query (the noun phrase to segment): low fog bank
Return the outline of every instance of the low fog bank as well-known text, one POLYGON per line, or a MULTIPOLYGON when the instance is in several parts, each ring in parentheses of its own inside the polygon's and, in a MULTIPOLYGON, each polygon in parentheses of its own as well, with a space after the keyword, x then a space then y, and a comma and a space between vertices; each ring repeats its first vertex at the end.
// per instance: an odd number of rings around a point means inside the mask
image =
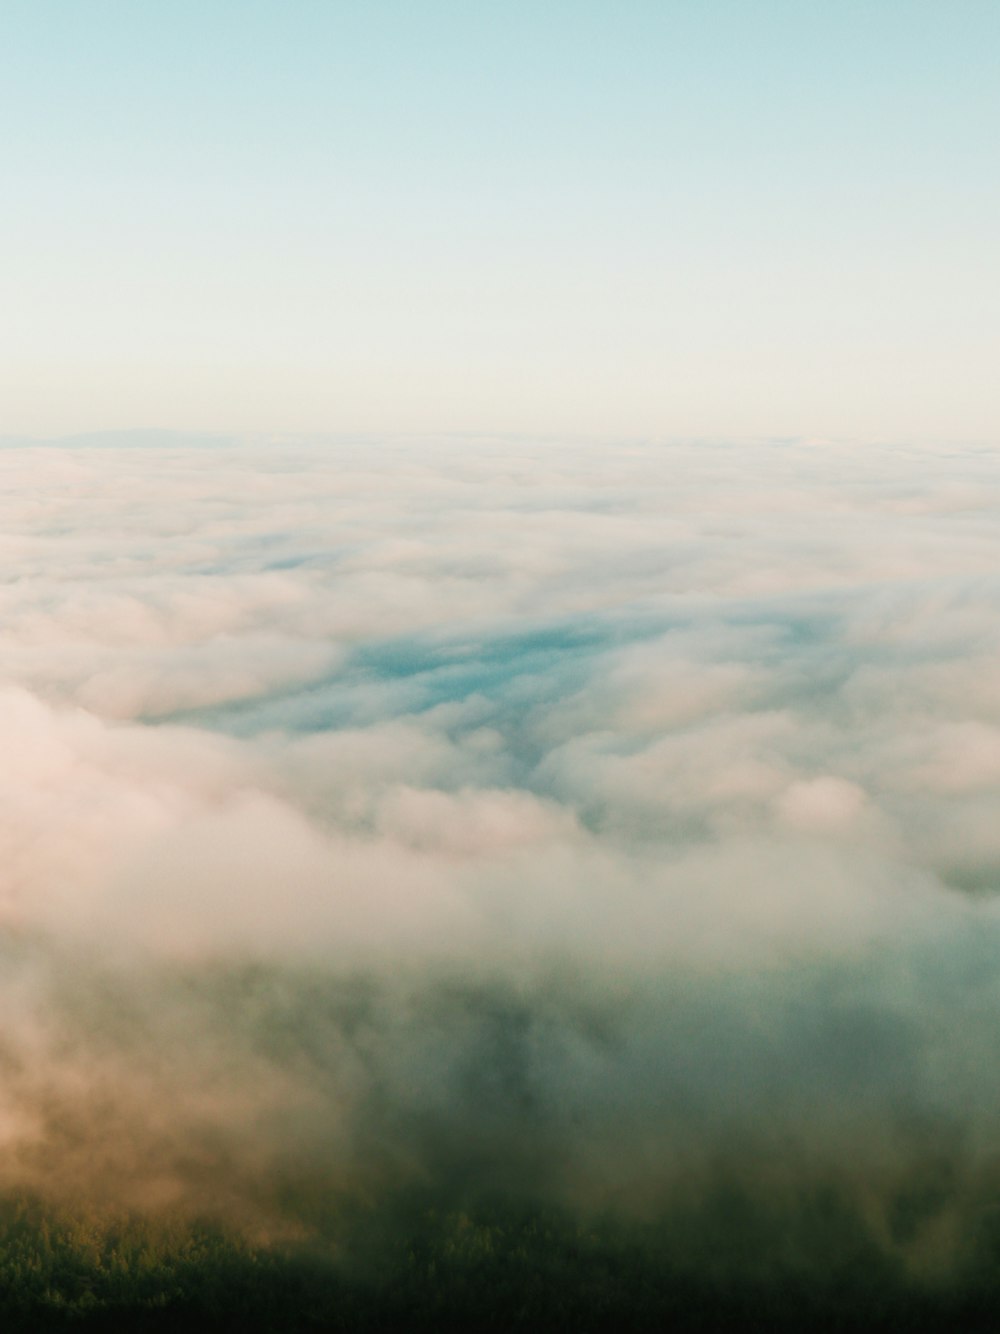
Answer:
POLYGON ((1000 1198, 1000 1080, 995 1019, 1000 992, 1000 693, 996 558, 1000 479, 992 453, 772 444, 577 448, 496 441, 202 443, 184 440, 23 446, 0 449, 0 924, 0 1187, 69 1208, 109 1207, 167 1218, 210 1218, 276 1244, 342 1240, 344 1219, 412 1196, 460 1211, 489 1200, 672 1228, 670 1245, 694 1265, 740 1265, 739 1217, 768 1250, 821 1268, 832 1198, 846 1219, 839 1235, 923 1279, 971 1272, 994 1254, 1000 1198))

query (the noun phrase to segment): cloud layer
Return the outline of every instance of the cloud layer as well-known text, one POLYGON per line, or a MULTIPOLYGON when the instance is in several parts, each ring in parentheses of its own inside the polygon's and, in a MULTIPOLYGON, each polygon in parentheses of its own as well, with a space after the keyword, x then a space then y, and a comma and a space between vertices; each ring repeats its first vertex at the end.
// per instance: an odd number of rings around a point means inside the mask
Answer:
POLYGON ((420 1181, 465 1194, 501 1187, 575 1206, 660 1211, 723 1170, 778 1196, 825 1175, 846 1184, 879 1241, 919 1269, 955 1263, 999 1187, 1000 1069, 995 1059, 1000 933, 1000 716, 996 457, 983 451, 846 450, 809 444, 570 447, 503 441, 234 443, 163 438, 0 449, 0 860, 3 1183, 59 1195, 103 1193, 132 1207, 211 1209, 267 1229, 308 1229, 306 1200, 420 1181), (898 1224, 900 1195, 936 1173, 947 1178, 898 1224))

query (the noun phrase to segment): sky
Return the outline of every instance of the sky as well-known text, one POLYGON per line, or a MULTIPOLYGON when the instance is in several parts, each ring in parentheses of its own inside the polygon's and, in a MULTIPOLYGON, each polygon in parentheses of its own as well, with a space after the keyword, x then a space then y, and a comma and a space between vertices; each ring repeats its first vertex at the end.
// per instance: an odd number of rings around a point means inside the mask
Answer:
POLYGON ((0 224, 0 435, 34 437, 113 429, 154 428, 231 432, 489 432, 605 439, 752 437, 994 441, 1000 189, 994 163, 1000 105, 1000 11, 991 0, 849 0, 833 5, 802 0, 447 3, 221 0, 138 5, 124 0, 7 0, 0 11, 0 172, 5 188, 0 224))

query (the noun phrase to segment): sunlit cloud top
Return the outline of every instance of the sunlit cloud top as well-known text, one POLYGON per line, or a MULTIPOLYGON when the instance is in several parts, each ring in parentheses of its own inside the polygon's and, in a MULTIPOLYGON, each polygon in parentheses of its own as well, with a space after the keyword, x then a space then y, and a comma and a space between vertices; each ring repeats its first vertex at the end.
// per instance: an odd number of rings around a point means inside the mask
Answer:
MULTIPOLYGON (((128 435, 0 449, 0 817, 1 1187, 167 1214, 174 1210, 307 1237, 354 1198, 383 1202, 414 1185, 458 1205, 498 1188, 533 1204, 683 1216, 685 1192, 711 1213, 716 1184, 739 1182, 758 1207, 784 1209, 823 1181, 847 1203, 848 1233, 904 1271, 957 1273, 983 1253, 979 1221, 997 1200, 1000 712, 996 547, 1000 489, 992 450, 734 445, 591 447, 488 440, 236 442, 128 435)), ((794 1253, 808 1261, 814 1225, 795 1231, 794 1253)))

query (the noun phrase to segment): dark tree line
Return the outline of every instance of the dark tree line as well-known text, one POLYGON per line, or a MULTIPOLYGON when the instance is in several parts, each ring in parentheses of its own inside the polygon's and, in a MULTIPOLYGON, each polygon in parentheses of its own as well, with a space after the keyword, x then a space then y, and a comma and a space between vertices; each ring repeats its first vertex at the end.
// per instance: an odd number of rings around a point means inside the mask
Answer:
POLYGON ((738 1330, 995 1329, 1000 1315, 1000 1238, 984 1235, 973 1263, 936 1284, 918 1282, 886 1256, 845 1201, 830 1193, 803 1202, 799 1217, 767 1218, 749 1199, 730 1194, 706 1202, 697 1217, 642 1222, 608 1218, 583 1220, 555 1210, 528 1209, 497 1201, 470 1209, 441 1208, 425 1190, 340 1219, 327 1236, 293 1246, 261 1246, 217 1225, 88 1211, 55 1212, 28 1198, 8 1198, 0 1209, 0 1322, 5 1330, 244 1331, 249 1334, 286 1334, 290 1331, 710 1330, 723 1325, 738 1330))

